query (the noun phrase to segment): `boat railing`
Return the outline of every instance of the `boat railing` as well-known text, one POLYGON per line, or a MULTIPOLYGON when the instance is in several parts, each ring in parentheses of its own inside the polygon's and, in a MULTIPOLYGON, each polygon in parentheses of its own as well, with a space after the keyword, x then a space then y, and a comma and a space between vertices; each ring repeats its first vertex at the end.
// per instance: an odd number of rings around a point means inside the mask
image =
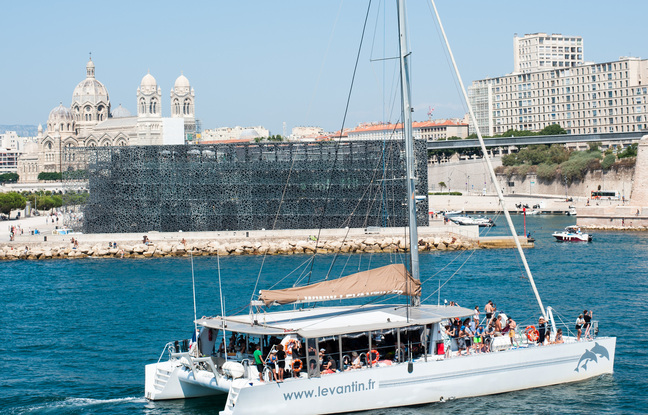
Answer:
POLYGON ((164 347, 157 362, 159 363, 164 355, 164 354, 168 352, 170 360, 178 357, 189 351, 191 339, 182 339, 184 340, 179 340, 168 342, 164 347))

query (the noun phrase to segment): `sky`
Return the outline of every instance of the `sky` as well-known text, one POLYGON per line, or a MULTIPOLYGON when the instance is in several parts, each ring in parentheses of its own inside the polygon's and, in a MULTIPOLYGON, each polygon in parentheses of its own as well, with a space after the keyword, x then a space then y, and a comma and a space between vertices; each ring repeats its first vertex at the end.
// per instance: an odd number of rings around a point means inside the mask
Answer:
MULTIPOLYGON (((0 4, 0 58, 0 79, 4 80, 0 100, 0 124, 45 124, 50 110, 62 103, 69 108, 75 86, 85 78, 85 66, 91 51, 96 68, 96 78, 107 87, 113 110, 120 104, 136 114, 136 89, 149 70, 161 87, 163 116, 170 116, 170 91, 176 78, 183 72, 196 92, 195 111, 204 129, 228 126, 265 126, 273 134, 283 134, 283 122, 289 133, 294 126, 319 126, 330 132, 364 122, 399 121, 397 54, 395 0, 372 0, 361 48, 360 44, 369 0, 271 1, 174 1, 114 0, 110 2, 65 1, 5 1, 0 4), (351 89, 356 58, 360 49, 358 69, 351 89)), ((615 61, 621 56, 648 57, 648 26, 641 21, 648 9, 646 0, 592 1, 587 2, 556 0, 532 1, 435 0, 465 85, 479 79, 509 74, 513 67, 513 35, 542 32, 584 37, 584 60, 596 62, 615 61)), ((433 118, 462 117, 467 112, 428 0, 407 0, 411 61, 412 99, 415 121, 427 120, 429 108, 433 108, 433 118)))

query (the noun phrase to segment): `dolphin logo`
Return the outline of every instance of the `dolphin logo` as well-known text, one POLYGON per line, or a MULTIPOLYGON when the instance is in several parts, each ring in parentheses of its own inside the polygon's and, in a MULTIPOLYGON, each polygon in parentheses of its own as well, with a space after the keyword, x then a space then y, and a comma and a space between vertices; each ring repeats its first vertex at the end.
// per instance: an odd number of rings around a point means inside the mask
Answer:
POLYGON ((578 363, 574 371, 579 372, 581 367, 585 370, 587 370, 587 364, 591 361, 599 362, 598 361, 597 356, 594 352, 590 350, 586 350, 580 358, 578 363))
POLYGON ((605 357, 608 361, 609 359, 609 354, 606 348, 602 346, 595 342, 595 346, 590 350, 599 357, 605 357))

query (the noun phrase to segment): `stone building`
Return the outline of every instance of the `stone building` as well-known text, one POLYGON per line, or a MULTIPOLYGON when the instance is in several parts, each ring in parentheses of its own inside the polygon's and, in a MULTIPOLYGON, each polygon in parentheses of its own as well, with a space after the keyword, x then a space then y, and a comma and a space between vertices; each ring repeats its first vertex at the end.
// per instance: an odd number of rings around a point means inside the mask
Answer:
POLYGON ((18 161, 18 171, 21 182, 34 182, 39 172, 62 172, 64 165, 66 170, 74 170, 82 167, 81 160, 75 160, 76 155, 65 149, 76 147, 95 147, 145 145, 184 144, 188 136, 193 138, 196 123, 194 109, 195 93, 188 80, 183 74, 178 77, 171 92, 171 117, 162 117, 161 90, 153 76, 149 73, 143 77, 136 93, 137 103, 137 115, 133 116, 129 111, 120 105, 111 113, 111 104, 107 88, 95 76, 95 63, 90 59, 86 66, 86 78, 75 87, 72 96, 72 102, 69 108, 61 103, 49 113, 45 131, 40 126, 37 139, 38 146, 30 152, 25 151, 18 161))

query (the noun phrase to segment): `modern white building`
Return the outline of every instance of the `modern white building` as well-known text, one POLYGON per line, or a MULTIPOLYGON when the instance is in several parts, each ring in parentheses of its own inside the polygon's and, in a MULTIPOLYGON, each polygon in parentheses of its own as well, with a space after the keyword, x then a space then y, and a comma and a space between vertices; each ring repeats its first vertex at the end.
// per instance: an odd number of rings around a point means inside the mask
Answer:
POLYGON ((18 158, 26 151, 32 149, 36 139, 32 137, 21 137, 14 131, 7 131, 0 135, 0 174, 5 173, 18 173, 18 158))
POLYGON ((579 36, 566 36, 559 34, 533 33, 535 34, 527 34, 522 37, 515 35, 513 40, 514 52, 514 68, 513 73, 527 73, 554 68, 572 68, 583 64, 583 39, 579 36))
MULTIPOLYGON (((568 67, 560 66, 523 73, 517 73, 474 81, 469 89, 469 96, 482 134, 486 136, 498 135, 510 130, 522 130, 539 131, 552 124, 558 124, 571 134, 577 134, 638 131, 648 128, 647 114, 648 60, 634 57, 621 57, 618 61, 576 64, 568 67)), ((476 131, 471 123, 470 134, 476 131)))
MULTIPOLYGON (((421 122, 412 122, 413 134, 415 139, 424 139, 429 141, 444 140, 451 137, 467 138, 469 127, 463 120, 456 119, 454 120, 433 120, 421 122)), ((396 124, 386 123, 362 123, 358 127, 346 131, 349 140, 374 140, 403 139, 403 134, 402 123, 396 124)))

